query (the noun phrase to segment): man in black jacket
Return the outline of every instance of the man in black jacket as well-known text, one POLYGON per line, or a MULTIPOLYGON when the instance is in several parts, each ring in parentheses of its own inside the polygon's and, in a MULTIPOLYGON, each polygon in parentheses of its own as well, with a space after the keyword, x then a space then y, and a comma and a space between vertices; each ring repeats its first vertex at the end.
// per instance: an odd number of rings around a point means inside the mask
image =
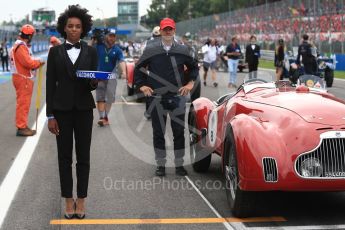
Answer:
POLYGON ((315 75, 317 72, 317 62, 316 58, 312 53, 312 45, 308 42, 309 36, 306 34, 304 34, 302 38, 303 38, 303 40, 301 44, 299 45, 297 58, 296 63, 298 65, 300 65, 300 57, 302 57, 302 61, 304 68, 305 75, 306 74, 311 74, 315 75))
POLYGON ((256 44, 257 40, 256 41, 256 36, 252 35, 250 38, 250 43, 246 48, 245 58, 245 62, 248 63, 249 73, 249 79, 257 78, 257 74, 258 66, 260 55, 260 46, 256 44))
POLYGON ((173 134, 176 174, 183 176, 188 173, 183 166, 183 162, 185 143, 184 133, 185 127, 184 121, 185 113, 185 97, 192 89, 198 74, 198 69, 197 64, 190 54, 187 47, 178 43, 174 40, 175 30, 175 22, 169 18, 165 18, 160 23, 160 31, 162 38, 147 45, 135 69, 135 78, 136 86, 146 97, 152 97, 152 101, 150 106, 151 110, 153 134, 153 140, 156 162, 158 167, 155 172, 157 176, 164 176, 166 160, 165 134, 167 115, 169 114, 171 121, 171 126, 173 134), (190 80, 187 84, 183 85, 184 79, 184 69, 185 65, 190 72, 190 80))

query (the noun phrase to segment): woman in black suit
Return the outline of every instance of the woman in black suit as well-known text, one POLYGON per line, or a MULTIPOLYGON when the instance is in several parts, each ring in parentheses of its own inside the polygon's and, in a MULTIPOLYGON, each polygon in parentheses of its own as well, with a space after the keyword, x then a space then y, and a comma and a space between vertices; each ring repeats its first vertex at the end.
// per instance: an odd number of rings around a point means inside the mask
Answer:
POLYGON ((75 217, 81 219, 85 218, 85 199, 87 195, 90 166, 90 149, 93 121, 93 111, 95 104, 91 91, 97 87, 97 81, 93 80, 76 78, 76 70, 97 70, 97 53, 95 49, 84 42, 80 40, 90 31, 92 24, 91 16, 86 9, 82 8, 78 5, 71 5, 58 18, 57 30, 65 39, 65 43, 51 48, 48 56, 46 88, 46 112, 48 119, 48 128, 50 132, 56 135, 57 144, 61 194, 65 199, 65 218, 70 219, 75 217), (74 201, 73 194, 72 161, 73 143, 73 137, 74 135, 76 153, 77 199, 74 201))
POLYGON ((245 62, 248 63, 249 73, 249 79, 256 78, 257 78, 257 73, 260 55, 260 46, 256 44, 257 41, 256 36, 252 35, 250 38, 250 43, 246 48, 245 58, 245 62))

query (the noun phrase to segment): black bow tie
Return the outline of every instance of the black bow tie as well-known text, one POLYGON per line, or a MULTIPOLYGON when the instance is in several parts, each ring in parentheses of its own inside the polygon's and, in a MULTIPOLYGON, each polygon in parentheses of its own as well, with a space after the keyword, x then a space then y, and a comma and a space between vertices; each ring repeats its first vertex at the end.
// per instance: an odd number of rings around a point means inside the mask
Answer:
POLYGON ((80 42, 78 42, 74 44, 73 45, 69 43, 65 43, 65 46, 66 50, 69 50, 73 48, 73 47, 77 49, 80 49, 81 45, 80 42))

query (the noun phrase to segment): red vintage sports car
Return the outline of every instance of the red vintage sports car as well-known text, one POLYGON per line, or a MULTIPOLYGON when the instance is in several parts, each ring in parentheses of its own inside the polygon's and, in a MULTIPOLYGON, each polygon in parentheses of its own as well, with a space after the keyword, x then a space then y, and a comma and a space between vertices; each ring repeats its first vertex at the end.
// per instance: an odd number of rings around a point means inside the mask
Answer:
POLYGON ((204 172, 208 170, 211 160, 211 152, 221 156, 223 172, 226 184, 226 192, 230 208, 235 216, 242 217, 253 215, 253 209, 257 192, 274 190, 287 191, 345 191, 345 101, 338 98, 326 91, 324 82, 321 78, 310 75, 303 75, 295 88, 285 81, 274 82, 261 79, 252 79, 242 84, 235 93, 230 93, 223 96, 214 102, 206 98, 200 98, 194 101, 191 106, 188 119, 190 135, 190 142, 191 158, 194 170, 198 172, 204 172))

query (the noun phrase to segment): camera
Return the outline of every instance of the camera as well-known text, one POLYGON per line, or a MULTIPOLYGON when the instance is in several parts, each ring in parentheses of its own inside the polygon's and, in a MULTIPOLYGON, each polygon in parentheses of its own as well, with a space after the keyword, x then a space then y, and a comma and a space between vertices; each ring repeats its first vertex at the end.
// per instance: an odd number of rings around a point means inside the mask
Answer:
POLYGON ((104 39, 106 31, 103 29, 95 28, 94 30, 93 28, 92 35, 92 39, 95 39, 97 44, 99 44, 104 43, 104 39))

